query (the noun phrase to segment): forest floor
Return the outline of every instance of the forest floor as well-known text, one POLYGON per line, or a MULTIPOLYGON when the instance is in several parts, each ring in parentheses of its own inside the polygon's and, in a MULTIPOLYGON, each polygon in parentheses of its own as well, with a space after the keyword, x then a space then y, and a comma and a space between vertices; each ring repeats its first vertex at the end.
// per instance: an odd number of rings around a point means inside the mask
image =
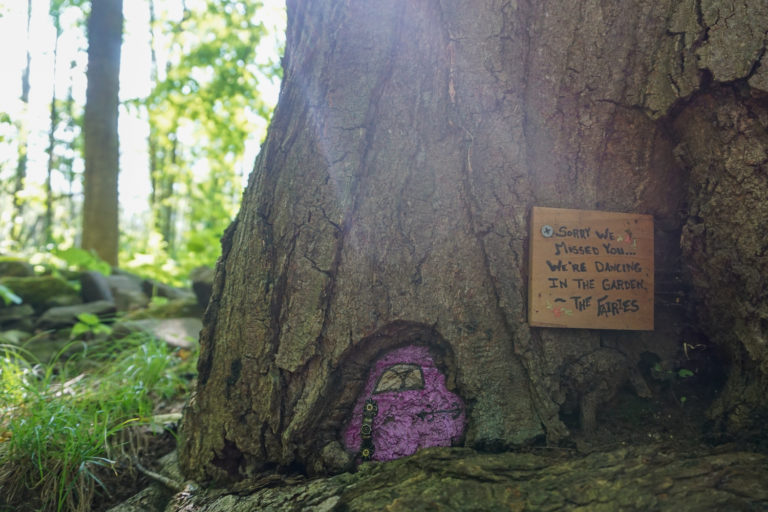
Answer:
POLYGON ((0 460, 0 511, 73 510, 106 510, 152 483, 141 468, 152 467, 157 459, 175 449, 177 424, 185 401, 194 384, 197 343, 205 297, 198 297, 189 289, 178 288, 123 272, 110 272, 108 265, 104 270, 73 271, 66 267, 46 264, 33 265, 19 258, 0 257, 0 460))

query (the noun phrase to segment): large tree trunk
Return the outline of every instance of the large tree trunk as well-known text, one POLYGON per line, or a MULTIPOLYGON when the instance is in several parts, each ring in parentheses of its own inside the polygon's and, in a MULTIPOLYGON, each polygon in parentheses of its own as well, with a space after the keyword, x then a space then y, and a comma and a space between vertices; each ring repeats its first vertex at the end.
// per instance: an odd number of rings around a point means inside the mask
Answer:
POLYGON ((84 136, 85 158, 82 248, 94 251, 109 264, 117 265, 119 231, 118 226, 118 183, 119 161, 118 133, 119 77, 123 19, 122 12, 122 0, 93 0, 88 23, 88 58, 86 103, 84 119, 84 136))
MULTIPOLYGON (((570 435, 559 414, 572 406, 580 407, 585 426, 593 425, 596 410, 627 382, 642 388, 637 366, 642 354, 665 362, 676 357, 687 328, 680 297, 670 301, 664 293, 679 292, 680 236, 688 205, 692 222, 709 220, 692 206, 708 193, 694 169, 723 159, 726 143, 695 153, 707 102, 719 102, 742 113, 744 142, 764 136, 765 117, 759 107, 768 72, 757 64, 764 54, 765 6, 756 0, 725 22, 727 5, 718 1, 638 0, 627 2, 390 1, 380 2, 288 1, 288 31, 281 97, 237 219, 227 233, 201 340, 198 389, 186 409, 180 454, 183 468, 193 478, 239 479, 262 467, 291 466, 314 472, 338 470, 338 448, 373 364, 386 351, 406 345, 427 345, 450 388, 466 405, 465 445, 497 450, 543 438, 553 443, 570 435), (656 330, 647 333, 533 328, 526 323, 527 222, 531 205, 644 213, 654 215, 657 280, 656 330)), ((756 292, 743 298, 761 331, 765 341, 765 296, 756 292)), ((763 174, 754 197, 765 194, 765 145, 754 155, 737 157, 763 174)), ((685 266, 706 271, 706 249, 694 247, 685 266)), ((752 246, 731 248, 734 261, 763 241, 751 227, 752 246)), ((709 290, 694 280, 706 311, 716 306, 709 290)), ((736 190, 745 184, 718 166, 736 190)), ((765 358, 765 354, 753 349, 744 357, 765 358)), ((732 215, 727 203, 715 217, 732 215)), ((729 344, 708 327, 713 339, 729 344)), ((756 258, 765 263, 765 246, 756 258)), ((731 332, 736 347, 744 341, 731 332)))

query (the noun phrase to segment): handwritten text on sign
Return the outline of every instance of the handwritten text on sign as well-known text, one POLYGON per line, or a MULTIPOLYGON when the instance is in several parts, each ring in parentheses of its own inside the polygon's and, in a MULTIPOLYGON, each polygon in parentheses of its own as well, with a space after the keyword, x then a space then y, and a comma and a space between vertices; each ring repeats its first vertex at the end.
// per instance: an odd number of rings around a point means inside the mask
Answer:
POLYGON ((534 207, 531 215, 529 302, 529 323, 533 326, 606 329, 653 330, 653 218, 649 215, 534 207))

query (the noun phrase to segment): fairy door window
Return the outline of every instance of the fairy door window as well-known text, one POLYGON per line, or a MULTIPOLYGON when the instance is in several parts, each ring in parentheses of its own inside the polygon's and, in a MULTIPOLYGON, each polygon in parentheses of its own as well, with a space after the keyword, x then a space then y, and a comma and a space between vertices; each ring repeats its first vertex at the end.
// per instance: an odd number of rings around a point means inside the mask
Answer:
POLYGON ((445 384, 445 376, 438 370, 426 347, 408 346, 390 352, 375 363, 362 394, 355 405, 352 418, 345 432, 345 443, 349 451, 359 453, 364 448, 366 458, 379 461, 386 461, 413 454, 419 449, 434 446, 449 446, 461 437, 465 423, 464 405, 458 395, 447 390, 445 384))

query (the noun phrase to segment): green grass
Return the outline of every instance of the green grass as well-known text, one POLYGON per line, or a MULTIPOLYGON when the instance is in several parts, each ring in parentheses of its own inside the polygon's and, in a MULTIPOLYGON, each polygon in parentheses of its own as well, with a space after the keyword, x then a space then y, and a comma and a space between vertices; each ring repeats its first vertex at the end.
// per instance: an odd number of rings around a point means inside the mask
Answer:
POLYGON ((0 506, 30 505, 43 510, 88 511, 96 492, 108 492, 101 476, 116 471, 115 461, 125 456, 131 428, 149 422, 156 402, 186 393, 188 381, 181 376, 191 371, 193 357, 182 359, 162 342, 146 336, 132 336, 121 340, 104 342, 95 347, 84 343, 73 342, 64 347, 52 363, 45 365, 36 364, 30 355, 15 347, 3 347, 0 351, 0 506), (70 354, 78 347, 76 355, 64 361, 60 354, 70 354))

